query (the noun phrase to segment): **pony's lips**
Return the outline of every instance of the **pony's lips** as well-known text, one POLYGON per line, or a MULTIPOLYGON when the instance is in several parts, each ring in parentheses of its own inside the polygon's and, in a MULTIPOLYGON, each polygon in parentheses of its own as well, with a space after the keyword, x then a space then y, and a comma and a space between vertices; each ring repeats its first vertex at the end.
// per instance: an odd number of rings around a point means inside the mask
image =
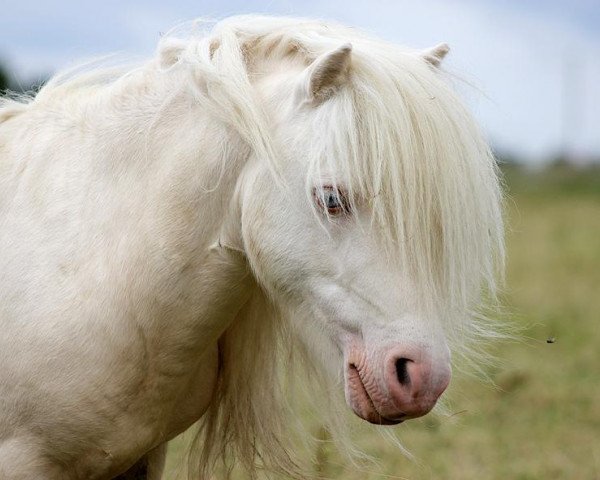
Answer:
POLYGON ((388 418, 381 415, 375 406, 371 396, 366 388, 359 371, 355 364, 348 364, 347 374, 348 402, 356 415, 365 420, 373 424, 380 425, 395 425, 403 422, 407 417, 403 414, 396 418, 388 418))

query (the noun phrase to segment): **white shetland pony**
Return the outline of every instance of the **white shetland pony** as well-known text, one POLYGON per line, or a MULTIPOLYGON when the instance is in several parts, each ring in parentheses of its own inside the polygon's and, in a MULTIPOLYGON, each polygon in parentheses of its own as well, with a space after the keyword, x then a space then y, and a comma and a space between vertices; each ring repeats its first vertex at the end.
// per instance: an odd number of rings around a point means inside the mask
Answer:
POLYGON ((195 478, 209 479, 220 462, 239 462, 251 476, 260 468, 303 476, 289 447, 282 372, 301 361, 322 388, 321 407, 336 432, 339 415, 329 408, 342 390, 348 407, 370 423, 390 425, 428 413, 450 381, 450 349, 465 350, 469 336, 486 334, 474 321, 483 294, 488 297, 503 255, 499 181, 492 155, 474 123, 437 66, 449 49, 443 44, 424 52, 401 48, 338 25, 304 20, 249 16, 226 19, 200 38, 162 40, 156 58, 137 68, 97 68, 54 78, 32 99, 4 100, 0 110, 0 472, 1 480, 64 479, 161 478, 166 443, 200 419, 195 478))

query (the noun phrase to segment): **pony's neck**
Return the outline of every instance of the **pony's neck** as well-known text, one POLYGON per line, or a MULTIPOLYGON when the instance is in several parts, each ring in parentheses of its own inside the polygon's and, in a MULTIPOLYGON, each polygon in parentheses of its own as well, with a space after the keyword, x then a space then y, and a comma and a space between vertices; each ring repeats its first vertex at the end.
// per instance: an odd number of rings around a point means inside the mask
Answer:
MULTIPOLYGON (((120 140, 115 148, 122 152, 118 161, 126 162, 126 168, 133 170, 133 162, 140 162, 137 168, 153 188, 148 188, 147 208, 152 210, 152 230, 146 236, 159 236, 157 244, 149 247, 159 249, 161 258, 169 259, 167 265, 157 265, 161 278, 149 279, 148 283, 159 290, 148 295, 166 297, 149 316, 148 326, 161 348, 177 351, 175 355, 182 364, 216 342, 249 297, 254 285, 239 241, 240 213, 235 197, 236 187, 250 154, 249 148, 235 131, 211 115, 198 103, 189 87, 189 79, 175 74, 170 82, 158 73, 150 81, 155 83, 143 96, 126 95, 137 88, 135 84, 127 85, 121 95, 124 100, 113 99, 125 113, 121 117, 123 131, 131 130, 126 123, 132 116, 132 110, 137 110, 137 118, 143 119, 139 129, 143 134, 120 140), (123 101, 133 102, 123 106, 123 101)), ((152 261, 158 252, 148 251, 148 261, 152 261)))

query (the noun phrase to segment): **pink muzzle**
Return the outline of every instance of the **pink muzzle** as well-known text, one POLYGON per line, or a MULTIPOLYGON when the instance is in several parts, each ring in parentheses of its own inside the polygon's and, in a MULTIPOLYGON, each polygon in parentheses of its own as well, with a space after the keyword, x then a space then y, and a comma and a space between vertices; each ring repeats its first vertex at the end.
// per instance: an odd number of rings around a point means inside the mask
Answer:
POLYGON ((408 419, 420 417, 428 413, 434 406, 437 400, 447 387, 451 376, 450 362, 445 354, 442 359, 434 360, 427 350, 400 346, 393 346, 369 355, 364 346, 353 343, 348 349, 345 356, 345 385, 347 403, 358 416, 372 423, 387 425, 396 424, 408 419))

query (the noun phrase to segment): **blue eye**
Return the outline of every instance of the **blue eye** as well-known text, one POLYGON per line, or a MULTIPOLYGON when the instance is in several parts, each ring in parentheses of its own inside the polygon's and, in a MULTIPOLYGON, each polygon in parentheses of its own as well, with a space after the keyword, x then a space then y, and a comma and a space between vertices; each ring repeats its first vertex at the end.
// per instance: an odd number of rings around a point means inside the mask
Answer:
POLYGON ((325 204, 328 209, 334 209, 341 208, 342 206, 337 192, 330 191, 325 193, 325 204))
POLYGON ((315 198, 320 208, 327 211, 328 215, 333 216, 343 213, 349 213, 350 210, 347 198, 344 192, 341 189, 329 186, 324 186, 320 189, 315 188, 314 193, 315 198))

